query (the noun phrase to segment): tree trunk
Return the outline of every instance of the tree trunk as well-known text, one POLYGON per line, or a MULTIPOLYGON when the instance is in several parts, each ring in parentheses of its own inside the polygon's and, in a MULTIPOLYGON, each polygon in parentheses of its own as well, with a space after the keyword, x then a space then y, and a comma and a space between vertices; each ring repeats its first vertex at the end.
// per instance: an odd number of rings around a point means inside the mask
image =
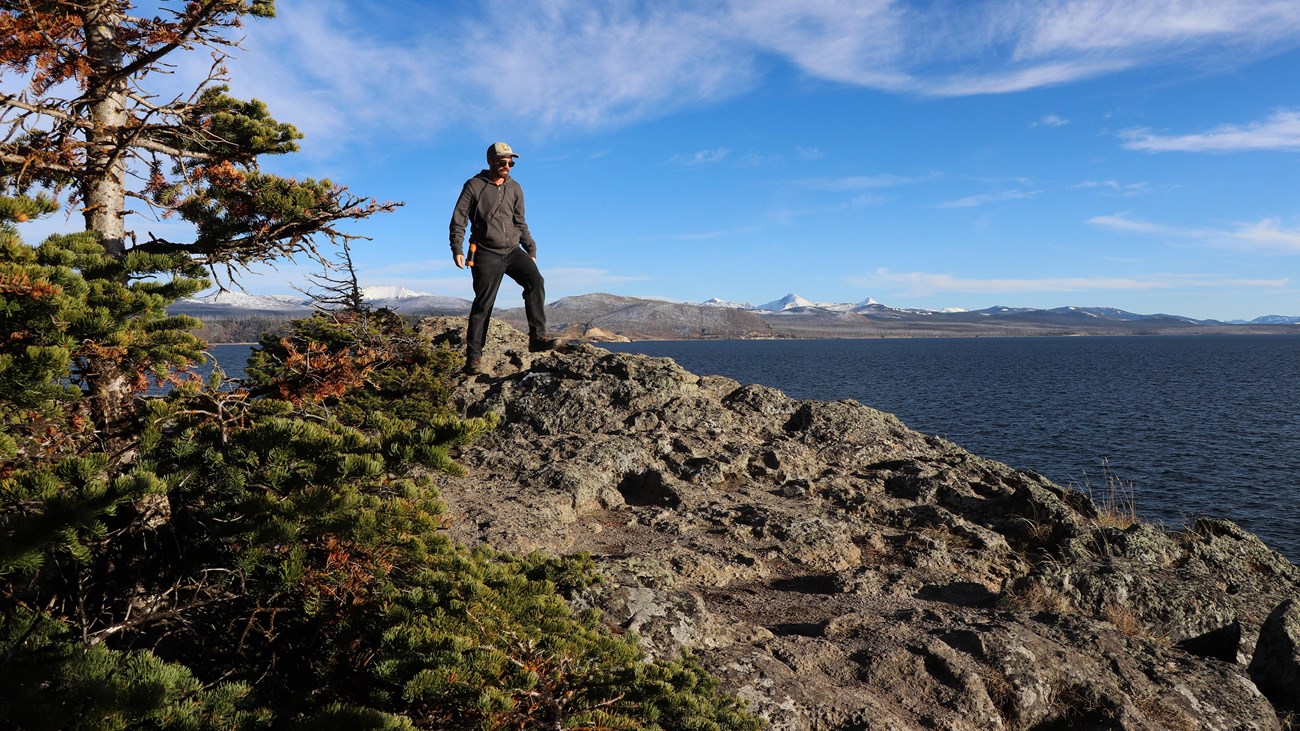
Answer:
MULTIPOLYGON (((118 259, 125 255, 124 226, 127 155, 125 145, 129 124, 127 105, 127 80, 122 76, 123 54, 117 38, 125 21, 121 6, 114 0, 101 0, 89 4, 83 16, 83 25, 91 67, 85 95, 91 125, 86 133, 87 151, 87 174, 82 183, 82 196, 87 230, 96 232, 107 254, 118 259)), ((87 376, 93 421, 103 437, 110 439, 118 432, 131 407, 132 397, 129 378, 116 361, 103 360, 92 365, 87 376)))
POLYGON ((116 1, 108 0, 92 4, 83 17, 83 25, 92 67, 86 94, 90 115, 91 127, 87 132, 89 174, 83 183, 82 194, 87 229, 100 234, 102 244, 109 256, 120 257, 124 254, 125 181, 127 158, 124 143, 128 129, 127 82, 121 73, 123 58, 117 37, 125 18, 116 1))

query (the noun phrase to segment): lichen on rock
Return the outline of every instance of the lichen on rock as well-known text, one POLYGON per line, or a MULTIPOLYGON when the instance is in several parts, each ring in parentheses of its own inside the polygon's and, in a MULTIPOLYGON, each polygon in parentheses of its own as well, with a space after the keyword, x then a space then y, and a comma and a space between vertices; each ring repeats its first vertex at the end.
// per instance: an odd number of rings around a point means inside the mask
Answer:
MULTIPOLYGON (((493 322, 485 355, 490 374, 467 379, 454 390, 457 406, 469 416, 498 412, 502 426, 456 456, 471 475, 440 481, 456 537, 512 551, 592 554, 607 579, 572 601, 601 609, 608 624, 637 635, 654 656, 690 651, 778 729, 1278 729, 1300 696, 1300 570, 1245 531, 1222 519, 1198 519, 1181 531, 1148 524, 1118 525, 1085 496, 1028 472, 970 454, 955 444, 911 430, 891 415, 857 403, 795 400, 772 388, 687 372, 670 359, 613 353, 579 342, 552 353, 530 354, 523 333, 493 322)), ((457 346, 465 320, 435 317, 422 325, 425 336, 457 346)))

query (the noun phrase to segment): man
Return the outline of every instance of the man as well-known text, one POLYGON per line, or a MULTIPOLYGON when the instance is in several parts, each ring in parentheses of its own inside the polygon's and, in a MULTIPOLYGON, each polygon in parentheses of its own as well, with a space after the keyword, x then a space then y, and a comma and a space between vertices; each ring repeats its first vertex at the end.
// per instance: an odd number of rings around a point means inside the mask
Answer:
POLYGON ((465 373, 472 375, 482 374, 482 355, 488 324, 503 276, 508 275, 522 287, 529 332, 529 348, 532 353, 555 349, 556 341, 546 336, 544 280, 536 265, 536 244, 527 227, 522 187, 509 175, 518 156, 505 142, 496 142, 487 149, 488 167, 465 183, 453 211, 450 223, 450 244, 454 262, 458 268, 471 267, 475 297, 470 311, 467 338, 465 373), (462 248, 467 220, 470 225, 470 244, 468 260, 462 248))

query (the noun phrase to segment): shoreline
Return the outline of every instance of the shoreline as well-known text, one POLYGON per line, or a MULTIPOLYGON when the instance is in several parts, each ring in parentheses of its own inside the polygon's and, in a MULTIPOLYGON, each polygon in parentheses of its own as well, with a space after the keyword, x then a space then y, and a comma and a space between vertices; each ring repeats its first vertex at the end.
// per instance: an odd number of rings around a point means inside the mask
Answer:
MULTIPOLYGON (((1268 337, 1300 336, 1300 325, 1277 325, 1273 326, 1223 326, 1223 328, 1250 327, 1250 331, 1225 330, 1218 326, 1206 331, 1172 330, 1156 332, 1088 332, 1026 333, 986 332, 975 333, 957 332, 916 335, 901 334, 849 335, 722 337, 689 337, 615 333, 624 339, 612 340, 560 334, 559 337, 576 342, 587 342, 600 345, 630 342, 712 342, 869 340, 915 340, 998 339, 1111 338, 1211 337, 1255 336, 1268 337)), ((259 345, 256 341, 210 341, 208 345, 259 345)))

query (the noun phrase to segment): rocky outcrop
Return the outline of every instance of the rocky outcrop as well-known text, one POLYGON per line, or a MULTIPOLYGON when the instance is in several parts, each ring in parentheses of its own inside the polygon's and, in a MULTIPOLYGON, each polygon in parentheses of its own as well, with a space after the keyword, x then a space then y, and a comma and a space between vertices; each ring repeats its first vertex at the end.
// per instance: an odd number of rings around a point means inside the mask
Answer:
MULTIPOLYGON (((590 294, 563 298, 546 307, 551 329, 573 335, 581 335, 593 328, 620 335, 647 338, 703 339, 772 337, 777 334, 754 312, 733 308, 723 308, 619 296, 608 294, 590 294)), ((523 329, 528 327, 522 307, 500 311, 499 318, 523 329)), ((584 336, 584 340, 595 340, 584 336)))
POLYGON ((1256 651, 1250 665, 1250 672, 1262 692, 1284 713, 1300 714, 1300 601, 1289 599, 1271 613, 1262 627, 1256 651))
MULTIPOLYGON (((976 311, 935 311, 898 309, 875 303, 822 305, 792 295, 758 309, 750 309, 706 303, 679 303, 599 293, 566 297, 546 306, 553 329, 577 334, 591 326, 639 339, 845 338, 1097 335, 1251 333, 1300 333, 1300 324, 1266 323, 1229 324, 1210 320, 1200 321, 1173 315, 1138 315, 1108 308, 1061 307, 1049 310, 997 307, 976 311)), ((526 319, 522 308, 500 309, 495 316, 526 330, 526 319)), ((466 314, 469 303, 461 299, 464 309, 456 310, 445 308, 413 310, 406 304, 400 311, 439 314, 466 314)))
MULTIPOLYGON (((528 354, 524 335, 494 323, 485 359, 489 374, 460 382, 453 395, 465 414, 500 413, 501 427, 457 455, 471 475, 440 482, 457 538, 518 552, 591 553, 608 579, 572 601, 600 608, 616 631, 634 631, 654 655, 691 651, 778 729, 1279 729, 1296 696, 1300 570, 1229 521, 1201 518, 1181 532, 1129 521, 1038 475, 969 454, 955 444, 910 430, 895 417, 857 403, 797 401, 771 388, 686 372, 670 360, 609 352, 581 343, 555 353, 528 354)), ((422 324, 427 336, 459 348, 464 320, 437 317, 422 324)))

